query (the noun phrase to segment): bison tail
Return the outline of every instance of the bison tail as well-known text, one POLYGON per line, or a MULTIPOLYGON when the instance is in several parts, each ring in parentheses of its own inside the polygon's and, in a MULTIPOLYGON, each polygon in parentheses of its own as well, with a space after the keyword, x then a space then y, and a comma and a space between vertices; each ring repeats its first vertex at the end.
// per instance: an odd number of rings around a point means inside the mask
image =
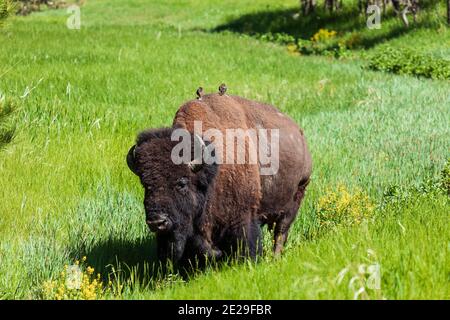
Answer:
POLYGON ((305 192, 306 188, 308 185, 310 181, 310 180, 309 176, 308 178, 304 178, 299 182, 297 191, 294 196, 294 200, 295 202, 299 202, 303 199, 305 192))

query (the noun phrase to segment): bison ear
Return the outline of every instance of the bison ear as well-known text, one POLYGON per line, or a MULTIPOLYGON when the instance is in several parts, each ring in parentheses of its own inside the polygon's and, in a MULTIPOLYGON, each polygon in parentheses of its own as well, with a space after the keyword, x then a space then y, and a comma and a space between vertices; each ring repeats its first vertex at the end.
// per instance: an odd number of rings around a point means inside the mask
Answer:
POLYGON ((134 174, 138 175, 136 167, 135 158, 135 151, 136 145, 133 145, 130 149, 128 153, 126 158, 128 167, 134 174))

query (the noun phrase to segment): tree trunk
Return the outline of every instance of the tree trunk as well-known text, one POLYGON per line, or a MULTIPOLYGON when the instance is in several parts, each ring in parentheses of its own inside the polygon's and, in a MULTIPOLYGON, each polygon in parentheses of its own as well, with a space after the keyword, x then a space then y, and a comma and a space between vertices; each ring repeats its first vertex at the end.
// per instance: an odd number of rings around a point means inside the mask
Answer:
POLYGON ((342 4, 342 0, 324 0, 324 8, 329 10, 331 14, 332 13, 334 9, 334 11, 339 11, 339 8, 340 10, 342 4))
POLYGON ((398 0, 392 0, 392 4, 394 9, 394 12, 398 15, 400 12, 400 1, 398 0))
POLYGON ((447 21, 450 26, 450 0, 447 0, 447 21))
POLYGON ((329 13, 333 12, 334 6, 334 0, 325 0, 324 3, 324 7, 325 11, 327 9, 331 12, 329 13))
POLYGON ((314 11, 315 11, 316 4, 316 0, 300 0, 302 12, 305 16, 309 14, 314 11))

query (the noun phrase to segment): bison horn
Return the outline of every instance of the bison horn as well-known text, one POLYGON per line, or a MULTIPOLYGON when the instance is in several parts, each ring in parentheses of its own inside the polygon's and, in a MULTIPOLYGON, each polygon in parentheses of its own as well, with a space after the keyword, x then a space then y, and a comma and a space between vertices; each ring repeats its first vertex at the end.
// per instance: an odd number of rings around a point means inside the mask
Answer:
POLYGON ((129 168, 134 174, 138 175, 137 172, 135 161, 135 151, 136 145, 133 145, 130 149, 127 155, 126 161, 127 159, 127 164, 129 168))
POLYGON ((189 168, 195 173, 199 171, 202 167, 203 164, 196 164, 192 162, 194 161, 192 161, 188 163, 189 168))
MULTIPOLYGON (((204 159, 206 163, 209 163, 209 157, 210 153, 208 149, 209 145, 208 147, 203 140, 199 135, 195 134, 194 137, 194 144, 195 144, 197 140, 199 144, 200 142, 201 148, 200 158, 197 158, 192 161, 188 163, 189 168, 194 172, 195 172, 199 171, 202 167, 203 166, 202 155, 204 155, 204 159)), ((211 143, 210 146, 214 146, 211 143)))

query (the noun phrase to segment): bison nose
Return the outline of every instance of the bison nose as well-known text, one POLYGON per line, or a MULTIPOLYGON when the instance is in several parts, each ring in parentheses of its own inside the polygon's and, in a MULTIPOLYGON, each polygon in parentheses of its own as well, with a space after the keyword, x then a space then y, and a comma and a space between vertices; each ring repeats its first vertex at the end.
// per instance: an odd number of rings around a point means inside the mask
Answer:
POLYGON ((161 215, 156 215, 149 219, 148 218, 146 222, 152 232, 162 232, 169 231, 171 227, 171 222, 168 218, 167 216, 161 215))

